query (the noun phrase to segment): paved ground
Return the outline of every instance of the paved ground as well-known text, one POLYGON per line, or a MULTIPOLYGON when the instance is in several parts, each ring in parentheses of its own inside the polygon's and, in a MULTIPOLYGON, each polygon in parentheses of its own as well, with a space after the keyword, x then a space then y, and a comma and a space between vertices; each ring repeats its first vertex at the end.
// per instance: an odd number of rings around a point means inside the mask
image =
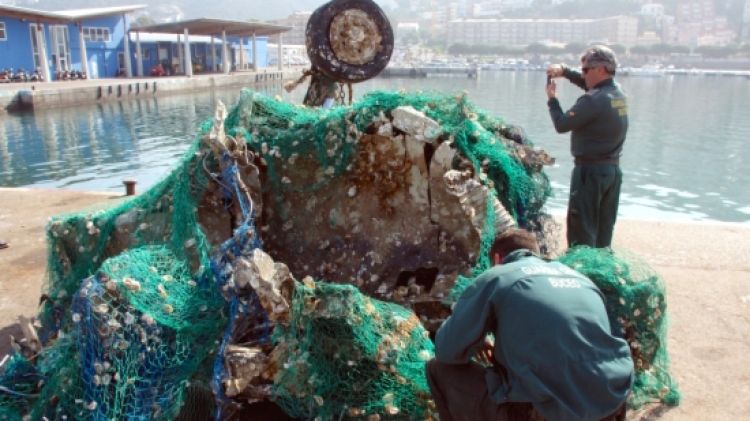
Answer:
MULTIPOLYGON (((665 280, 668 288, 668 310, 670 319, 669 344, 673 371, 683 391, 683 404, 676 408, 653 414, 631 414, 630 419, 699 420, 731 420, 750 419, 750 288, 750 226, 731 224, 695 224, 623 220, 618 222, 615 237, 615 247, 627 249, 645 258, 665 280)), ((15 322, 17 315, 34 316, 43 282, 46 262, 44 226, 49 216, 96 206, 112 205, 116 199, 111 195, 93 194, 56 190, 0 189, 0 238, 9 242, 10 247, 0 251, 0 355, 8 349, 8 334, 20 334, 15 322)))

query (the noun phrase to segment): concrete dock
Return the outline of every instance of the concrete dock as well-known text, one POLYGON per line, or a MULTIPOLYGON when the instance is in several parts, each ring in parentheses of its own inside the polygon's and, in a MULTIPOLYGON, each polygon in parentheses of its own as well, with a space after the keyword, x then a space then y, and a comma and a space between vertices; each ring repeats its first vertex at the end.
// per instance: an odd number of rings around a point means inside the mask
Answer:
POLYGON ((280 70, 268 68, 255 71, 246 71, 227 74, 203 74, 190 77, 183 76, 128 78, 94 79, 65 81, 12 83, 0 83, 0 115, 18 110, 34 110, 111 101, 117 101, 179 93, 204 91, 216 88, 236 86, 250 86, 266 83, 280 83, 281 81, 299 77, 303 68, 287 68, 280 70))
MULTIPOLYGON (((748 419, 750 410, 750 335, 750 225, 711 223, 685 223, 621 220, 616 225, 615 248, 629 250, 644 258, 663 278, 667 284, 668 314, 670 321, 668 345, 672 362, 672 372, 678 380, 683 397, 683 403, 674 409, 654 408, 629 415, 628 419, 701 420, 731 420, 748 419)), ((85 193, 72 191, 0 188, 0 239, 7 241, 10 247, 0 251, 0 356, 8 351, 8 335, 22 335, 15 319, 20 315, 31 317, 35 315, 44 280, 46 261, 44 226, 51 215, 113 205, 123 197, 106 193, 85 193)))

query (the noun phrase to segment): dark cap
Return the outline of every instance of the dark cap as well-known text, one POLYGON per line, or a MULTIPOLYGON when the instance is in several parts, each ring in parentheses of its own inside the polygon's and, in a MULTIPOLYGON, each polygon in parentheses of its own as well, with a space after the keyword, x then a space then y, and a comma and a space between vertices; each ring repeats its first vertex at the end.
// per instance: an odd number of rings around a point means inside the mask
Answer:
POLYGON ((595 45, 586 49, 581 58, 581 61, 586 63, 589 66, 604 66, 609 74, 614 74, 617 68, 618 64, 615 54, 610 48, 602 45, 595 45))

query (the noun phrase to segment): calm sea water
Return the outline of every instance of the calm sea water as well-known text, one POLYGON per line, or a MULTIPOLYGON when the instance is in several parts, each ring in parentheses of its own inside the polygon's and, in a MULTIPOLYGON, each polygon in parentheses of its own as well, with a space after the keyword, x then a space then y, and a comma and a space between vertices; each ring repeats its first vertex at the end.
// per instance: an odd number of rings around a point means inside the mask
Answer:
MULTIPOLYGON (((626 77, 618 78, 630 100, 630 128, 621 165, 625 174, 620 209, 620 217, 645 219, 750 222, 750 171, 744 166, 750 162, 750 79, 727 77, 667 76, 655 78, 626 77)), ((56 187, 83 190, 123 191, 121 179, 136 178, 140 192, 165 176, 194 139, 199 124, 210 117, 217 99, 231 105, 238 99, 239 89, 41 111, 32 114, 0 116, 0 186, 56 187)), ((355 86, 355 96, 376 89, 440 91, 450 93, 466 91, 474 103, 510 123, 522 126, 537 145, 557 157, 557 164, 547 170, 556 191, 548 206, 553 213, 563 212, 566 206, 572 160, 569 153, 569 135, 557 135, 552 127, 547 111, 544 91, 545 75, 540 72, 484 72, 479 80, 450 77, 419 79, 376 79, 355 86)), ((558 89, 564 108, 571 106, 581 91, 562 80, 558 89)), ((266 93, 299 103, 304 92, 303 86, 290 95, 277 86, 261 88, 266 93)))

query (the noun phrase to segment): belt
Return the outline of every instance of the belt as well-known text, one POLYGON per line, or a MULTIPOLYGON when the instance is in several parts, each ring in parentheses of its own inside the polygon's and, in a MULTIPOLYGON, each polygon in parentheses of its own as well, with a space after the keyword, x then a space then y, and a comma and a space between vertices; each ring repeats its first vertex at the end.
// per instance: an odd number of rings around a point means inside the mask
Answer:
POLYGON ((619 165, 619 158, 593 158, 575 157, 574 161, 575 165, 599 164, 604 164, 619 165))

